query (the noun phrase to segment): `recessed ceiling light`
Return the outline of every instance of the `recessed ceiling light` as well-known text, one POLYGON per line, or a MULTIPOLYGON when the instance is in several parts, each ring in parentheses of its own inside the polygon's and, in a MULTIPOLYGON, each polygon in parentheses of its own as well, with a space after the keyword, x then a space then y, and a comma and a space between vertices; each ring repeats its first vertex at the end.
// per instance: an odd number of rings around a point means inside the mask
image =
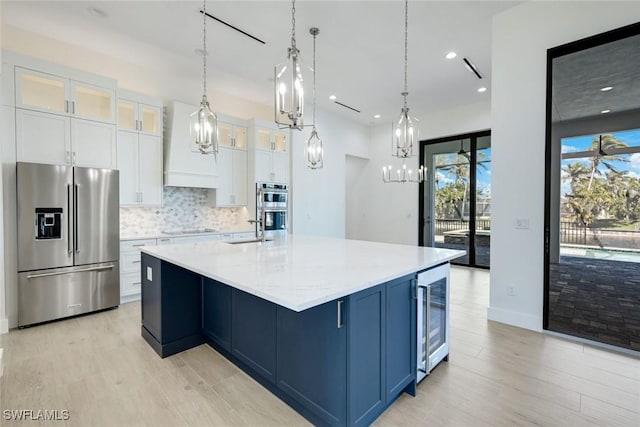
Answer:
POLYGON ((476 90, 481 93, 486 91, 488 89, 485 87, 481 87, 476 90))
POLYGON ((609 109, 604 109, 606 110, 602 110, 601 113, 604 114, 609 113, 612 111, 609 109))
POLYGON ((336 100, 337 97, 334 95, 330 95, 329 98, 331 100, 336 100))
POLYGON ((107 16, 106 12, 103 10, 93 6, 88 8, 88 11, 90 15, 101 18, 106 18, 107 16))
POLYGON ((374 117, 376 119, 380 118, 382 116, 379 114, 375 114, 374 117))
POLYGON ((456 57, 457 56, 456 52, 452 52, 454 51, 450 52, 446 55, 446 59, 452 59, 456 57))
POLYGON ((612 90, 614 88, 611 86, 606 86, 608 87, 604 87, 599 90, 605 92, 612 90))

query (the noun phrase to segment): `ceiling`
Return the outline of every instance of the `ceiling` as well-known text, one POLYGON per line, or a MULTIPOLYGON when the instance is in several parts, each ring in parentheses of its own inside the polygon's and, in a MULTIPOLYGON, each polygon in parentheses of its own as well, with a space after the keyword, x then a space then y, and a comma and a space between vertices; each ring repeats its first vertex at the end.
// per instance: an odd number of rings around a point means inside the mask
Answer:
MULTIPOLYGON (((317 88, 319 105, 365 123, 395 119, 402 105, 404 13, 403 1, 301 1, 296 3, 296 39, 304 60, 310 66, 312 59, 312 39, 308 29, 313 26, 321 29, 317 39, 317 88), (331 94, 337 95, 337 100, 362 111, 357 113, 339 106, 328 99, 331 94), (373 119, 374 114, 383 115, 380 119, 373 119)), ((73 44, 82 45, 128 61, 149 66, 159 66, 199 78, 202 58, 193 51, 202 47, 202 2, 184 1, 2 1, 2 22, 73 44), (104 18, 88 12, 91 7, 104 11, 104 18)), ((491 83, 491 26, 492 16, 520 3, 508 1, 410 1, 409 6, 409 104, 412 114, 416 115, 481 101, 489 102, 491 83), (479 80, 465 68, 462 57, 468 57, 477 67, 484 78, 479 80), (449 51, 456 51, 459 55, 450 61, 444 58, 449 51), (482 85, 489 89, 483 93, 476 92, 482 85)), ((287 1, 210 1, 206 4, 209 13, 265 41, 264 45, 210 19, 207 25, 209 61, 208 83, 211 88, 267 104, 272 104, 273 66, 285 60, 291 29, 291 3, 287 1)))
POLYGON ((608 109, 611 114, 640 109, 640 35, 638 35, 559 57, 553 59, 553 121, 562 121, 597 116, 608 109), (604 87, 612 87, 611 91, 600 91, 604 87))

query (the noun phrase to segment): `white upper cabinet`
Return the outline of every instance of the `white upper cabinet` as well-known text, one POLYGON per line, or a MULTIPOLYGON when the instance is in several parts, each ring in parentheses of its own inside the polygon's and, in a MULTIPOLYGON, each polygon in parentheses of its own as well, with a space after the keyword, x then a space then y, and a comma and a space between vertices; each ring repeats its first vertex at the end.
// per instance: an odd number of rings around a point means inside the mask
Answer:
POLYGON ((219 185, 215 193, 215 206, 222 207, 247 206, 247 141, 248 127, 246 121, 217 113, 218 119, 219 151, 217 155, 217 162, 219 178, 219 185))
POLYGON ((17 160, 37 163, 58 164, 71 164, 71 134, 70 121, 69 117, 16 108, 16 138, 17 160))
POLYGON ((288 183, 289 177, 289 162, 288 158, 289 144, 289 137, 287 131, 278 129, 276 125, 270 122, 255 119, 250 122, 250 128, 251 152, 249 161, 254 171, 253 177, 255 181, 250 183, 250 187, 254 187, 256 182, 265 182, 288 183))
POLYGON ((115 169, 117 165, 116 153, 115 80, 109 79, 24 57, 16 56, 19 60, 15 62, 16 140, 17 161, 19 161, 115 169), (36 64, 40 70, 32 69, 36 64))
POLYGON ((119 90, 118 107, 118 162, 117 166, 120 171, 120 205, 157 206, 162 205, 163 167, 163 149, 162 132, 163 128, 162 111, 162 101, 157 98, 125 90, 119 90))
POLYGON ((138 94, 124 90, 120 90, 118 100, 118 130, 122 130, 136 132, 148 135, 158 136, 162 136, 163 130, 162 104, 161 100, 138 94))
POLYGON ((229 123, 230 119, 229 117, 218 114, 218 126, 219 144, 223 147, 229 147, 246 150, 247 146, 247 137, 248 129, 246 124, 235 124, 229 123), (222 121, 226 119, 227 121, 222 121))
POLYGON ((117 165, 116 131, 114 125, 86 120, 71 120, 72 162, 73 165, 78 166, 99 168, 116 169, 117 165))
POLYGON ((16 97, 16 107, 86 119, 108 123, 115 124, 115 90, 111 87, 103 87, 74 80, 64 77, 20 67, 16 67, 15 71, 16 97))

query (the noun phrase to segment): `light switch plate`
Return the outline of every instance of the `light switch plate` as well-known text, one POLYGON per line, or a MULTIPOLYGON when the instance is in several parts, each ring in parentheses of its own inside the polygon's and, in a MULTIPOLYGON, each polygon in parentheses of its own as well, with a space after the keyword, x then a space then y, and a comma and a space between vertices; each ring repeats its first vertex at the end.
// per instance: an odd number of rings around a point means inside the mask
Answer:
POLYGON ((151 267, 149 266, 147 266, 147 271, 146 276, 148 281, 153 281, 152 277, 153 275, 152 271, 153 271, 151 267))

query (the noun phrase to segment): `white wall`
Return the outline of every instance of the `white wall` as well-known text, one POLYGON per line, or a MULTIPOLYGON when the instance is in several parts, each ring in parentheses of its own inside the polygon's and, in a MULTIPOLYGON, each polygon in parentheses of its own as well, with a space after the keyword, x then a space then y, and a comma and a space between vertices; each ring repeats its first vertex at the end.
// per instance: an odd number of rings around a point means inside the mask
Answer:
POLYGON ((640 15, 640 2, 528 2, 494 16, 492 54, 492 208, 491 283, 489 319, 499 321, 534 330, 542 330, 543 302, 543 253, 545 146, 546 64, 547 49, 635 22, 640 15), (527 218, 531 222, 528 230, 515 230, 515 218, 527 218), (515 286, 516 296, 507 296, 507 285, 515 286))
MULTIPOLYGON (((370 131, 368 126, 353 122, 343 117, 322 109, 317 110, 317 131, 323 142, 324 152, 324 165, 322 169, 313 170, 306 168, 304 156, 305 143, 312 129, 308 128, 301 132, 294 131, 291 146, 291 168, 292 184, 291 188, 292 212, 292 231, 297 234, 322 235, 340 237, 345 237, 346 198, 345 194, 346 160, 347 155, 368 158, 369 135, 370 131)), ((309 107, 306 112, 312 112, 309 107)), ((310 116, 308 122, 312 122, 310 116)))
MULTIPOLYGON (((385 120, 385 123, 375 126, 372 131, 369 161, 364 170, 364 175, 368 183, 365 187, 364 204, 360 199, 348 200, 349 205, 346 210, 358 218, 358 228, 354 230, 347 230, 347 235, 353 238, 365 240, 417 245, 419 229, 418 208, 418 184, 395 184, 382 182, 382 167, 391 164, 397 167, 402 163, 391 156, 391 120, 385 120)), ((486 100, 450 110, 444 110, 436 113, 419 116, 420 139, 424 140, 488 129, 490 128, 490 103, 486 100)), ((418 163, 417 156, 408 160, 408 167, 415 170, 418 163)), ((398 115, 401 107, 401 98, 398 97, 398 115)))

